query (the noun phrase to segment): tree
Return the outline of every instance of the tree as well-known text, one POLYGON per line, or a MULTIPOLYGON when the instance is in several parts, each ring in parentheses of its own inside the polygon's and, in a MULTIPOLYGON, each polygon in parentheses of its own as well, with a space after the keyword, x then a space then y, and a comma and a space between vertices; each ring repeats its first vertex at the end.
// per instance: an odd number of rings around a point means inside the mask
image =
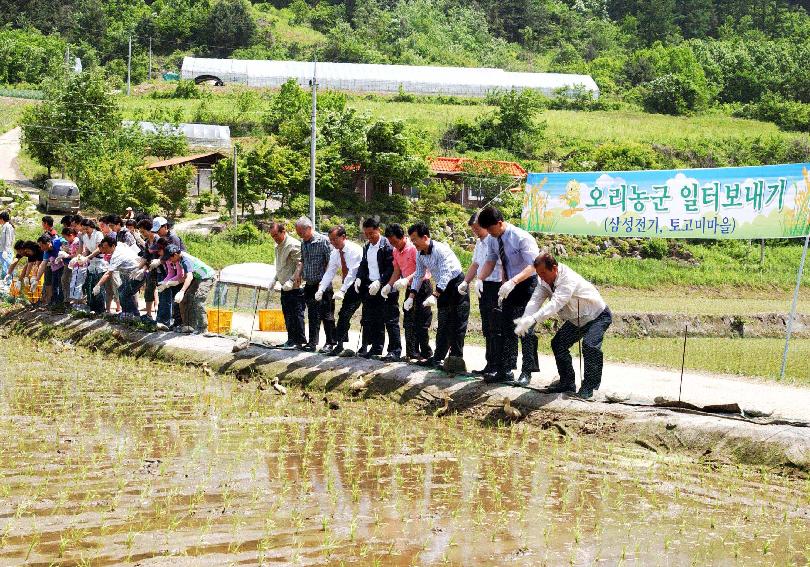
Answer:
POLYGON ((204 41, 200 42, 202 47, 214 54, 220 56, 226 56, 236 49, 250 46, 253 42, 258 29, 251 13, 251 5, 245 0, 221 0, 212 6, 203 28, 203 37, 204 41))
POLYGON ((72 145, 97 136, 111 136, 121 129, 121 118, 117 105, 111 95, 107 92, 106 83, 99 72, 85 72, 77 75, 71 74, 64 78, 58 78, 45 83, 44 89, 45 98, 41 104, 30 107, 24 112, 22 119, 23 140, 30 154, 51 172, 51 168, 62 163, 68 147, 72 145))

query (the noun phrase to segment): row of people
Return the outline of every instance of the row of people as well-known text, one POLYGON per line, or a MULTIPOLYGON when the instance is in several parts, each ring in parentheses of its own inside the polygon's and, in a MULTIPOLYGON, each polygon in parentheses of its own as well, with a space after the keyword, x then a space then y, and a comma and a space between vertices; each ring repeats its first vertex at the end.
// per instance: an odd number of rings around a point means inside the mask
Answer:
MULTIPOLYGON (((16 240, 13 246, 14 255, 2 275, 16 294, 22 294, 42 306, 60 309, 67 307, 99 313, 116 312, 123 318, 140 318, 143 322, 154 323, 158 330, 176 329, 185 332, 204 333, 207 329, 205 303, 214 281, 214 270, 187 252, 181 238, 171 231, 168 221, 162 217, 149 218, 145 216, 123 220, 119 215, 105 215, 96 220, 75 215, 67 215, 61 219, 62 229, 57 234, 52 216, 42 217, 42 233, 36 241, 16 240), (140 294, 144 297, 145 314, 141 315, 140 294)), ((12 226, 7 212, 0 214, 0 236, 8 237, 7 226, 12 226)))
POLYGON ((574 392, 576 380, 569 348, 581 339, 585 370, 578 394, 589 399, 602 380, 602 340, 611 320, 611 312, 595 287, 549 253, 540 251, 532 235, 506 221, 496 207, 486 207, 470 219, 469 225, 477 240, 471 265, 466 272, 450 246, 431 237, 430 228, 421 221, 406 228, 394 222, 382 229, 378 221, 370 217, 361 224, 366 243, 362 246, 348 239, 344 226, 331 227, 326 236, 315 231, 311 220, 303 216, 294 224, 298 239, 287 233, 282 222, 271 223, 270 233, 275 243, 276 283, 287 328, 287 341, 278 348, 302 350, 336 356, 346 353, 352 317, 362 305, 359 356, 380 358, 387 361, 408 360, 424 366, 455 369, 463 366, 464 346, 470 310, 470 288, 472 283, 478 291, 483 333, 486 341, 486 367, 476 371, 488 383, 528 384, 538 368, 538 343, 534 330, 537 323, 556 315, 564 322, 551 343, 560 379, 550 391, 574 392), (429 335, 434 307, 437 313, 435 348, 431 349, 429 335), (518 342, 522 352, 522 365, 517 378, 518 342), (401 340, 400 306, 403 312, 404 353, 401 340), (326 343, 318 350, 322 327, 326 343), (333 281, 337 275, 341 284, 334 290, 333 281), (387 355, 382 355, 387 337, 387 355), (336 302, 341 302, 336 318, 336 302))

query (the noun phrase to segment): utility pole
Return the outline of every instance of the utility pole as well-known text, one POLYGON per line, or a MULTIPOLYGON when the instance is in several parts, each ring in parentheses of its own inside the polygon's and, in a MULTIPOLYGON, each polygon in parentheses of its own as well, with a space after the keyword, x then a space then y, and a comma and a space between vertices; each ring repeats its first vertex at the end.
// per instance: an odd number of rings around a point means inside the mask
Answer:
POLYGON ((237 147, 238 146, 234 145, 233 150, 233 223, 236 227, 238 223, 237 202, 237 147))
POLYGON ((130 34, 128 45, 128 52, 127 75, 127 96, 130 96, 131 78, 131 67, 132 45, 132 37, 130 34))
POLYGON ((149 38, 149 55, 148 76, 148 81, 152 81, 152 39, 150 35, 149 38))
POLYGON ((310 192, 309 209, 310 219, 317 230, 318 224, 315 217, 315 205, 316 175, 315 171, 316 159, 317 111, 317 85, 316 70, 317 60, 313 60, 313 77, 310 83, 312 91, 311 128, 310 161, 310 192))

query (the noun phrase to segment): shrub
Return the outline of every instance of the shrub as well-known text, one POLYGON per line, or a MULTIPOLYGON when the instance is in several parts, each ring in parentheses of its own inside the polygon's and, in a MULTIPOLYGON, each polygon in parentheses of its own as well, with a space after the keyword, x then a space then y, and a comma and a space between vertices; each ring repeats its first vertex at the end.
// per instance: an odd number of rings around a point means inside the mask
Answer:
POLYGON ((230 228, 226 233, 226 239, 235 244, 248 244, 258 242, 261 238, 261 233, 257 227, 251 222, 244 222, 234 227, 230 228))
POLYGON ((652 238, 644 241, 641 248, 641 254, 643 258, 662 259, 667 256, 669 248, 666 239, 652 238))
POLYGON ((200 98, 200 90, 193 80, 180 80, 177 84, 173 93, 172 94, 172 98, 179 99, 195 99, 200 98))
POLYGON ((705 96, 691 80, 680 75, 668 74, 647 82, 642 91, 642 102, 646 112, 675 115, 681 115, 688 114, 703 107, 705 103, 705 96))

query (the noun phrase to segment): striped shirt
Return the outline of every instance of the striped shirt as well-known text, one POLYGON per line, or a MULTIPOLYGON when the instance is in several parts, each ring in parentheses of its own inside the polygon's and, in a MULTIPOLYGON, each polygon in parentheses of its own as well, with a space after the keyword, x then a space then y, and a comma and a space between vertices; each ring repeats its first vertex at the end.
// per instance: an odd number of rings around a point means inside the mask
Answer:
POLYGON ((301 246, 302 276, 303 280, 311 284, 320 282, 326 270, 328 264, 331 251, 331 246, 326 236, 313 231, 312 237, 309 241, 303 240, 301 246))
POLYGON ((428 250, 417 255, 416 264, 416 272, 411 284, 411 291, 417 291, 421 286, 423 277, 428 270, 432 275, 438 291, 443 292, 450 281, 462 273, 460 262, 450 247, 446 244, 431 239, 428 250))

